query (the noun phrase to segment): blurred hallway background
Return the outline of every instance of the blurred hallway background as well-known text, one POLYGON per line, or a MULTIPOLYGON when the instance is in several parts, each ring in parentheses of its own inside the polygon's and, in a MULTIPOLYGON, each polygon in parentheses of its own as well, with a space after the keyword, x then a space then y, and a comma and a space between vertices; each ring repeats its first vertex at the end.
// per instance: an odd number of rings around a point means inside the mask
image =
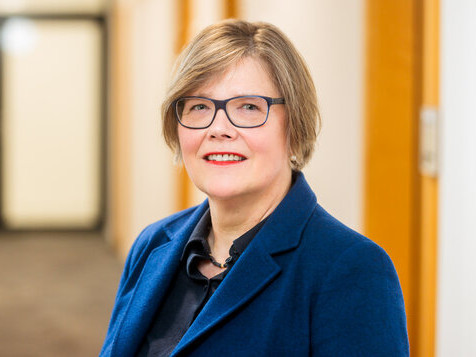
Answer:
POLYGON ((191 184, 185 172, 173 163, 172 156, 162 139, 159 112, 175 56, 193 35, 207 25, 228 17, 271 22, 284 30, 304 56, 316 82, 323 126, 314 157, 304 171, 321 204, 338 219, 377 242, 389 253, 399 274, 405 298, 412 356, 475 356, 476 285, 475 281, 476 209, 476 1, 429 0, 295 0, 0 0, 0 356, 87 356, 97 354, 104 336, 122 265, 132 241, 147 224, 201 201, 204 197, 191 184))
POLYGON ((67 233, 45 234, 35 233, 1 237, 0 245, 0 356, 11 357, 54 356, 98 356, 105 335, 122 266, 100 236, 96 234, 77 234, 67 233))

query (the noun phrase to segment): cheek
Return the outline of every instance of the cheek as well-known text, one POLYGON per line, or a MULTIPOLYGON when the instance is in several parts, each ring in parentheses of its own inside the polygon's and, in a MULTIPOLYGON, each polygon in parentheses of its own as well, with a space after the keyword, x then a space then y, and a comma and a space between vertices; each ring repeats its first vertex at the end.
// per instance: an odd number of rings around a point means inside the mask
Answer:
POLYGON ((286 137, 284 132, 279 127, 274 130, 267 131, 265 135, 258 135, 254 136, 248 140, 249 145, 251 150, 257 154, 261 154, 264 160, 266 160, 266 164, 277 164, 277 160, 282 161, 282 160, 287 161, 288 152, 287 143, 286 137))
POLYGON ((269 139, 272 144, 272 149, 275 153, 275 155, 279 156, 283 156, 287 158, 289 150, 288 145, 287 135, 287 131, 285 127, 285 121, 284 116, 279 118, 276 122, 276 124, 272 133, 272 137, 269 139))
POLYGON ((201 141, 198 134, 193 131, 180 127, 178 130, 178 134, 179 142, 183 160, 185 161, 191 156, 193 156, 197 152, 200 145, 201 141))

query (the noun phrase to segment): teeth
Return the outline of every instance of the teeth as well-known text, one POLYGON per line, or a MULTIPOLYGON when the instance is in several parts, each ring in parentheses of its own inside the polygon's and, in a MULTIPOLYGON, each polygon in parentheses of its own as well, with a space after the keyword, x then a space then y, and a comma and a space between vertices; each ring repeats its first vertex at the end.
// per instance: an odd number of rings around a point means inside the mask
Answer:
POLYGON ((244 160, 244 158, 237 155, 229 154, 223 154, 225 155, 217 154, 207 155, 207 160, 212 161, 240 161, 244 160))

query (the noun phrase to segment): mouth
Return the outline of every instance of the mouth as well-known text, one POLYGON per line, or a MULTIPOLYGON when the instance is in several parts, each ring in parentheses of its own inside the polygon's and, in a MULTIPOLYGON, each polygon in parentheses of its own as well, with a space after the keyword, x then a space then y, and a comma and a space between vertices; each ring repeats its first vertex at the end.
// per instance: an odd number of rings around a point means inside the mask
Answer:
POLYGON ((208 162, 216 164, 229 164, 238 163, 243 161, 247 159, 242 154, 226 152, 228 153, 209 153, 204 156, 204 159, 208 162))

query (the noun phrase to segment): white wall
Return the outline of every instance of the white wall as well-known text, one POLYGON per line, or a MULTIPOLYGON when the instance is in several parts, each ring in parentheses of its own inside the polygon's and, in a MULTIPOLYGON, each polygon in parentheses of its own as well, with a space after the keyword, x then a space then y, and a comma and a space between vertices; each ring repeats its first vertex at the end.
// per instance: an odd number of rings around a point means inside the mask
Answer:
POLYGON ((305 58, 311 70, 317 89, 323 125, 321 134, 313 159, 304 170, 305 174, 319 201, 331 214, 356 230, 361 230, 363 205, 363 106, 364 6, 364 0, 347 0, 343 1, 327 0, 259 0, 243 0, 242 12, 243 18, 253 21, 265 21, 277 25, 288 35, 305 58))
POLYGON ((135 3, 132 18, 132 32, 133 52, 131 67, 131 144, 131 210, 131 231, 127 235, 130 245, 145 226, 172 213, 174 206, 175 183, 173 182, 172 161, 172 156, 161 136, 160 105, 165 93, 173 60, 175 24, 173 1, 165 1, 146 0, 135 3))
POLYGON ((476 277, 476 224, 476 52, 476 2, 472 0, 461 1, 441 0, 441 7, 441 127, 441 149, 439 221, 438 295, 437 318, 437 356, 476 356, 476 277))

